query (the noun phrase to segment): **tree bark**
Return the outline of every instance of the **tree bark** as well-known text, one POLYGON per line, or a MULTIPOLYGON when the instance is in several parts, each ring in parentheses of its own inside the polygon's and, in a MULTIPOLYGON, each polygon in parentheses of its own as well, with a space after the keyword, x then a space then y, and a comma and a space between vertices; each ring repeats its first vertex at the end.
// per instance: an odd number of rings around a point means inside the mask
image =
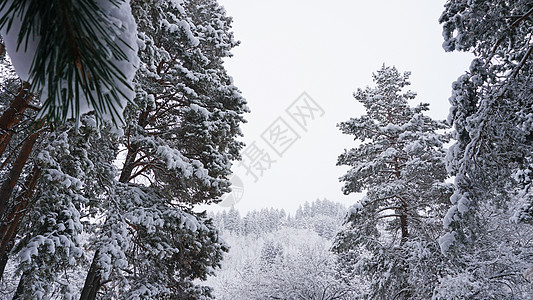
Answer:
MULTIPOLYGON (((36 186, 42 172, 41 166, 35 166, 33 172, 26 181, 25 186, 26 190, 19 196, 17 198, 14 206, 1 224, 0 229, 0 257, 5 258, 7 263, 7 258, 20 224, 26 213, 31 200, 35 192, 36 186)), ((0 271, 0 280, 4 274, 0 271)))
POLYGON ((119 180, 119 182, 126 183, 128 182, 130 178, 134 168, 134 163, 136 159, 137 155, 137 151, 135 150, 133 146, 128 149, 128 152, 125 159, 124 166, 123 166, 119 180))
POLYGON ((0 117, 0 157, 5 150, 11 139, 12 135, 11 129, 20 121, 22 113, 29 107, 29 103, 33 96, 32 94, 28 92, 29 87, 29 83, 25 82, 9 106, 0 117))
MULTIPOLYGON (((132 145, 128 143, 127 147, 128 151, 126 157, 121 173, 119 180, 119 182, 125 183, 129 182, 131 176, 134 168, 135 168, 134 164, 138 153, 139 153, 138 147, 134 144, 132 145)), ((146 127, 148 120, 149 111, 143 111, 140 115, 137 124, 142 127, 146 127)))
POLYGON ((25 282, 28 275, 28 271, 25 271, 21 276, 15 293, 12 299, 13 300, 23 300, 24 298, 24 296, 25 282))
POLYGON ((3 277, 3 276, 5 269, 6 266, 9 258, 8 253, 11 249, 12 248, 12 244, 10 244, 9 246, 8 244, 7 250, 0 258, 0 281, 3 277))
MULTIPOLYGON (((101 276, 99 275, 100 269, 97 263, 99 258, 99 251, 97 250, 94 256, 84 284, 80 298, 80 300, 94 300, 98 291, 101 286, 101 276)), ((130 177, 133 170, 133 164, 135 161, 137 154, 138 153, 131 148, 127 152, 126 158, 119 180, 119 182, 125 183, 128 182, 130 177)))
POLYGON ((96 251, 84 284, 80 298, 80 300, 88 300, 95 299, 98 291, 101 285, 101 280, 100 269, 97 263, 99 256, 99 251, 96 251))
POLYGON ((39 129, 41 128, 44 123, 42 120, 37 125, 34 131, 23 144, 19 153, 6 179, 0 188, 0 220, 3 220, 8 207, 9 201, 13 192, 15 186, 19 179, 23 169, 27 162, 32 151, 34 145, 40 133, 39 129))
MULTIPOLYGON (((99 250, 97 250, 94 256, 83 287, 81 297, 80 295, 80 300, 94 300, 98 291, 102 285, 101 280, 100 272, 100 268, 97 263, 99 256, 99 250)), ((119 182, 124 183, 129 182, 131 176, 134 168, 134 164, 139 151, 134 145, 128 145, 128 152, 119 178, 119 182)), ((147 119, 148 115, 148 110, 141 113, 139 118, 138 125, 143 127, 146 126, 147 119)))
MULTIPOLYGON (((407 241, 408 235, 407 209, 407 204, 404 199, 399 199, 401 203, 400 207, 402 207, 397 211, 399 215, 401 232, 402 233, 401 242, 402 244, 407 241)), ((401 174, 400 170, 399 161, 398 157, 394 157, 394 171, 395 175, 398 180, 401 178, 401 174)))
POLYGON ((403 242, 407 241, 408 235, 408 227, 407 220, 406 209, 404 205, 402 205, 402 208, 400 212, 400 222, 402 237, 401 241, 403 242))

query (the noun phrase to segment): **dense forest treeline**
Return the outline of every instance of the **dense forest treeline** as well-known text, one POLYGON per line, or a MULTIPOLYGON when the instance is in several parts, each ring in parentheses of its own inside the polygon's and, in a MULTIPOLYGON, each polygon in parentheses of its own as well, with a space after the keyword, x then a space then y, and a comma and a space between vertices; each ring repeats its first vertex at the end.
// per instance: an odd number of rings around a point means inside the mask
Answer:
POLYGON ((343 204, 325 199, 317 199, 312 202, 306 202, 297 209, 294 215, 288 214, 283 209, 271 208, 264 208, 260 210, 254 210, 241 217, 239 211, 233 207, 230 210, 208 214, 213 220, 218 229, 224 232, 229 232, 235 235, 259 235, 276 231, 283 227, 288 227, 305 229, 309 229, 314 231, 321 236, 327 239, 332 239, 340 226, 346 214, 347 210, 343 204))
POLYGON ((284 210, 272 208, 249 212, 241 218, 239 211, 234 208, 211 215, 221 232, 222 238, 228 243, 229 251, 226 255, 220 270, 216 271, 215 275, 208 278, 207 283, 214 288, 214 295, 218 299, 355 299, 360 295, 360 283, 350 279, 342 271, 335 256, 330 250, 335 234, 341 229, 347 210, 343 204, 325 199, 306 202, 298 208, 294 216, 286 214, 284 210))

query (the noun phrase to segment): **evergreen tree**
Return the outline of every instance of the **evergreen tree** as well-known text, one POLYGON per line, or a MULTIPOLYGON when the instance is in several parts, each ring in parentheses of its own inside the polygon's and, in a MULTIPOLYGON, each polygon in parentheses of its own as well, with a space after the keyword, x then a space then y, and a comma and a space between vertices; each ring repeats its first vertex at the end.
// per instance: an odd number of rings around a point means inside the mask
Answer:
POLYGON ((232 206, 229 211, 228 210, 227 216, 224 222, 225 226, 224 229, 238 235, 241 231, 242 221, 240 215, 240 213, 232 206))
POLYGON ((101 205, 102 229, 94 246, 95 253, 82 292, 82 299, 94 299, 98 292, 105 292, 107 297, 197 299, 210 297, 210 289, 196 284, 195 279, 205 279, 220 263, 225 247, 210 220, 203 215, 192 211, 194 204, 216 203, 224 193, 229 191, 229 180, 231 161, 238 158, 242 143, 235 140, 240 134, 239 124, 245 121, 241 115, 247 111, 244 100, 225 71, 222 60, 236 44, 230 31, 231 20, 215 1, 146 1, 132 2, 132 10, 137 22, 142 47, 140 51, 141 67, 136 78, 137 97, 125 110, 126 126, 124 130, 123 145, 126 150, 125 160, 113 192, 101 205), (106 289, 100 289, 105 282, 106 289))
POLYGON ((533 7, 531 1, 516 0, 508 1, 481 1, 449 0, 439 21, 443 24, 444 47, 446 51, 468 51, 475 55, 469 70, 452 84, 451 107, 448 118, 453 127, 453 137, 455 142, 450 148, 446 164, 451 175, 455 176, 455 191, 451 199, 452 204, 444 221, 447 232, 440 240, 441 249, 455 262, 448 277, 449 287, 455 282, 467 282, 462 289, 441 290, 448 297, 485 299, 493 297, 502 298, 528 299, 531 294, 531 284, 522 275, 530 266, 531 262, 526 253, 531 253, 531 245, 524 241, 529 239, 532 233, 533 199, 531 192, 532 148, 532 125, 533 83, 532 74, 533 60, 531 38, 533 7), (509 218, 515 222, 514 228, 508 224, 509 218))
POLYGON ((476 56, 468 72, 460 77, 453 85, 449 120, 454 127, 453 136, 456 142, 450 149, 448 165, 451 174, 455 176, 456 190, 445 226, 450 232, 442 242, 450 244, 460 240, 459 244, 472 243, 476 241, 476 232, 484 231, 482 221, 479 215, 479 207, 492 201, 517 206, 509 201, 516 189, 521 189, 518 202, 524 206, 519 218, 525 220, 533 219, 530 209, 533 205, 529 191, 532 162, 531 153, 532 141, 531 124, 532 90, 533 80, 531 76, 533 65, 532 45, 528 42, 531 32, 533 8, 530 1, 476 1, 456 0, 447 2, 440 20, 444 28, 444 50, 472 51, 476 56))
MULTIPOLYGON (((55 205, 50 201, 62 193, 55 183, 47 193, 36 193, 39 185, 45 185, 50 182, 40 176, 50 176, 48 165, 39 156, 43 142, 52 142, 70 130, 70 124, 58 129, 58 134, 47 134, 55 129, 42 119, 53 122, 60 127, 67 119, 74 118, 78 128, 82 113, 94 110, 97 118, 111 119, 118 126, 125 103, 133 98, 132 79, 138 65, 135 23, 129 9, 129 1, 54 1, 47 3, 39 1, 8 1, 0 1, 0 28, 2 32, 1 54, 3 59, 7 50, 18 74, 24 81, 19 86, 17 94, 13 95, 0 118, 0 155, 3 159, 2 167, 2 183, 0 189, 0 259, 1 278, 11 249, 24 219, 39 215, 40 219, 35 223, 24 224, 29 232, 42 225, 34 234, 39 234, 55 226, 47 223, 54 216, 64 215, 71 222, 78 223, 76 214, 69 214, 80 207, 81 200, 72 195, 59 196, 55 205), (37 93, 42 101, 35 101, 37 93), (39 111, 38 115, 31 111, 27 110, 39 111)), ((72 243, 56 229, 55 244, 66 244, 72 243)), ((20 284, 17 297, 26 294, 24 286, 20 284)), ((46 247, 54 249, 54 237, 50 238, 46 247)), ((64 232, 79 230, 79 226, 74 226, 64 232)), ((9 75, 7 82, 14 82, 9 75)), ((28 268, 23 274, 32 273, 28 268)), ((60 147, 57 151, 69 149, 60 147)))
POLYGON ((81 236, 91 231, 91 225, 81 220, 83 215, 89 213, 91 198, 104 197, 105 189, 104 184, 111 182, 115 174, 114 169, 103 169, 112 164, 117 152, 115 147, 106 148, 117 139, 115 135, 109 133, 110 126, 97 129, 95 117, 83 115, 78 127, 71 121, 45 136, 42 145, 37 145, 38 153, 32 162, 33 170, 29 178, 37 179, 35 196, 23 194, 17 199, 20 204, 25 206, 20 210, 28 216, 19 216, 13 220, 24 219, 17 243, 13 250, 21 261, 17 268, 22 273, 15 298, 47 297, 52 294, 59 293, 67 297, 74 297, 78 292, 79 287, 72 283, 78 280, 79 268, 85 266, 84 245, 81 236))
POLYGON ((444 181, 447 177, 444 162, 445 151, 442 147, 447 138, 436 131, 446 128, 445 124, 431 119, 422 113, 428 109, 428 105, 423 103, 413 108, 407 102, 415 98, 415 93, 402 90, 409 85, 409 73, 400 74, 395 67, 383 67, 372 75, 376 86, 358 90, 353 96, 366 108, 366 114, 338 125, 343 133, 353 135, 355 140, 361 142, 358 146, 341 154, 338 159, 338 164, 352 167, 341 179, 344 183, 343 192, 347 194, 367 191, 367 195, 349 210, 346 228, 338 234, 333 250, 338 253, 348 269, 353 269, 353 273, 364 278, 370 286, 365 298, 428 299, 437 283, 437 274, 441 259, 436 240, 440 232, 439 221, 446 206, 450 188, 444 181))
POLYGON ((275 244, 273 241, 269 240, 264 242, 262 249, 261 250, 260 262, 265 270, 265 271, 272 266, 275 262, 281 260, 283 255, 283 246, 279 243, 275 244))
MULTIPOLYGON (((19 257, 13 263, 23 275, 10 274, 10 279, 19 280, 15 298, 49 298, 57 292, 69 298, 93 299, 100 297, 122 299, 210 299, 210 288, 199 285, 219 265, 226 248, 211 220, 202 213, 193 212, 192 207, 198 203, 215 203, 228 190, 231 161, 237 159, 243 144, 235 139, 241 134, 239 127, 247 110, 244 100, 223 67, 223 59, 236 44, 230 31, 231 20, 217 2, 207 1, 136 1, 132 3, 132 10, 139 25, 139 40, 141 68, 135 80, 136 97, 128 106, 124 114, 124 135, 120 137, 111 131, 108 123, 102 122, 97 126, 102 110, 90 115, 77 114, 76 103, 53 103, 43 110, 54 121, 65 121, 61 118, 78 116, 79 120, 52 127, 47 125, 43 127, 44 134, 35 137, 25 159, 17 170, 18 176, 26 181, 8 187, 9 197, 2 197, 2 232, 13 232, 12 239, 2 235, 2 245, 13 246, 10 257, 19 257), (124 166, 118 172, 115 164, 119 147, 127 150, 124 166), (83 280, 76 276, 89 269, 82 289, 71 284, 83 280)), ((5 113, 14 111, 17 117, 31 105, 27 86, 21 83, 16 100, 22 101, 21 110, 9 109, 17 101, 6 101, 4 116, 0 117, 1 135, 0 156, 9 168, 19 156, 3 151, 20 141, 28 140, 23 134, 9 135, 14 126, 28 126, 23 122, 5 113)), ((68 11, 72 5, 92 4, 112 9, 107 15, 95 10, 101 20, 110 17, 119 20, 112 10, 130 3, 121 1, 71 1, 63 8, 68 11)), ((127 83, 116 87, 122 100, 127 83)), ((4 175, 13 173, 8 168, 0 170, 4 175)), ((20 131, 32 135, 31 127, 20 131)), ((124 65, 132 62, 118 57, 124 65)), ((22 4, 37 7, 30 1, 22 4)), ((2 256, 2 272, 6 261, 2 256)), ((45 83, 33 90, 47 87, 45 83)), ((80 95, 81 102, 88 95, 80 95)), ((125 33, 119 28, 116 34, 125 33)))

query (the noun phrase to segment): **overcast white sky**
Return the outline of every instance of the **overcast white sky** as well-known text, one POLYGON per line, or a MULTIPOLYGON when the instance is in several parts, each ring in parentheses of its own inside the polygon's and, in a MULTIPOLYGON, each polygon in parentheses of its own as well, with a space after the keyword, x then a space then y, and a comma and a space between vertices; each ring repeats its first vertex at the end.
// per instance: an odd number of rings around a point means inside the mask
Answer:
POLYGON ((446 53, 441 49, 442 37, 438 19, 443 9, 444 0, 389 0, 355 1, 276 0, 264 1, 236 0, 219 0, 234 20, 233 28, 236 37, 242 44, 233 51, 234 57, 226 61, 226 67, 247 100, 252 112, 246 116, 248 123, 243 128, 246 143, 257 148, 247 150, 249 159, 260 157, 251 167, 257 178, 236 162, 233 171, 243 182, 243 196, 235 206, 242 212, 263 207, 278 207, 293 213, 301 203, 319 198, 343 202, 348 206, 356 202, 362 195, 343 195, 338 179, 348 168, 335 166, 337 157, 343 150, 354 146, 353 139, 340 133, 335 124, 364 113, 351 94, 356 90, 372 84, 372 74, 384 64, 394 65, 401 71, 411 71, 412 90, 418 93, 417 102, 430 102, 430 116, 444 120, 447 116, 451 83, 468 68, 471 56, 459 53, 446 53), (291 118, 298 109, 305 114, 305 100, 313 110, 313 116, 291 118), (285 111, 304 91, 323 109, 323 112, 308 99, 300 99, 289 109, 290 114, 285 111), (300 127, 297 121, 307 123, 300 127), (260 166, 265 169, 261 177, 260 166), (268 159, 276 161, 269 164, 268 159))

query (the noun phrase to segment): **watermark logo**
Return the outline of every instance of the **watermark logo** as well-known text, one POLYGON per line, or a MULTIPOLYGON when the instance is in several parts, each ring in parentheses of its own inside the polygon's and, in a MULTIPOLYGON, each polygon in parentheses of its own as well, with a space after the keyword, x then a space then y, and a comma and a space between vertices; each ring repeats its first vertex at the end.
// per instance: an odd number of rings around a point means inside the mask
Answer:
MULTIPOLYGON (((255 183, 282 158, 285 153, 307 132, 310 124, 317 119, 324 116, 325 112, 314 99, 304 92, 284 110, 284 114, 279 116, 261 133, 260 138, 253 141, 242 151, 241 156, 242 158, 237 165, 238 169, 233 171, 251 179, 255 183)), ((226 195, 220 205, 226 207, 230 207, 238 202, 242 199, 244 192, 244 185, 242 180, 238 176, 234 175, 232 179, 232 192, 226 195)))
POLYGON ((286 109, 287 114, 305 131, 307 132, 307 128, 309 123, 319 117, 323 116, 325 112, 308 94, 304 92, 286 109))
POLYGON ((232 184, 231 188, 232 190, 230 193, 226 194, 222 197, 222 201, 219 204, 220 206, 225 207, 231 207, 233 206, 242 200, 244 193, 244 184, 240 177, 235 174, 234 173, 230 179, 230 181, 232 184))
POLYGON ((278 161, 272 159, 271 154, 265 149, 258 146, 254 140, 252 143, 245 148, 241 154, 242 158, 238 165, 246 170, 246 175, 253 177, 255 183, 259 180, 259 177, 262 177, 265 171, 271 168, 272 164, 278 161))
POLYGON ((280 157, 301 137, 282 117, 278 117, 261 135, 262 140, 272 149, 280 157))

